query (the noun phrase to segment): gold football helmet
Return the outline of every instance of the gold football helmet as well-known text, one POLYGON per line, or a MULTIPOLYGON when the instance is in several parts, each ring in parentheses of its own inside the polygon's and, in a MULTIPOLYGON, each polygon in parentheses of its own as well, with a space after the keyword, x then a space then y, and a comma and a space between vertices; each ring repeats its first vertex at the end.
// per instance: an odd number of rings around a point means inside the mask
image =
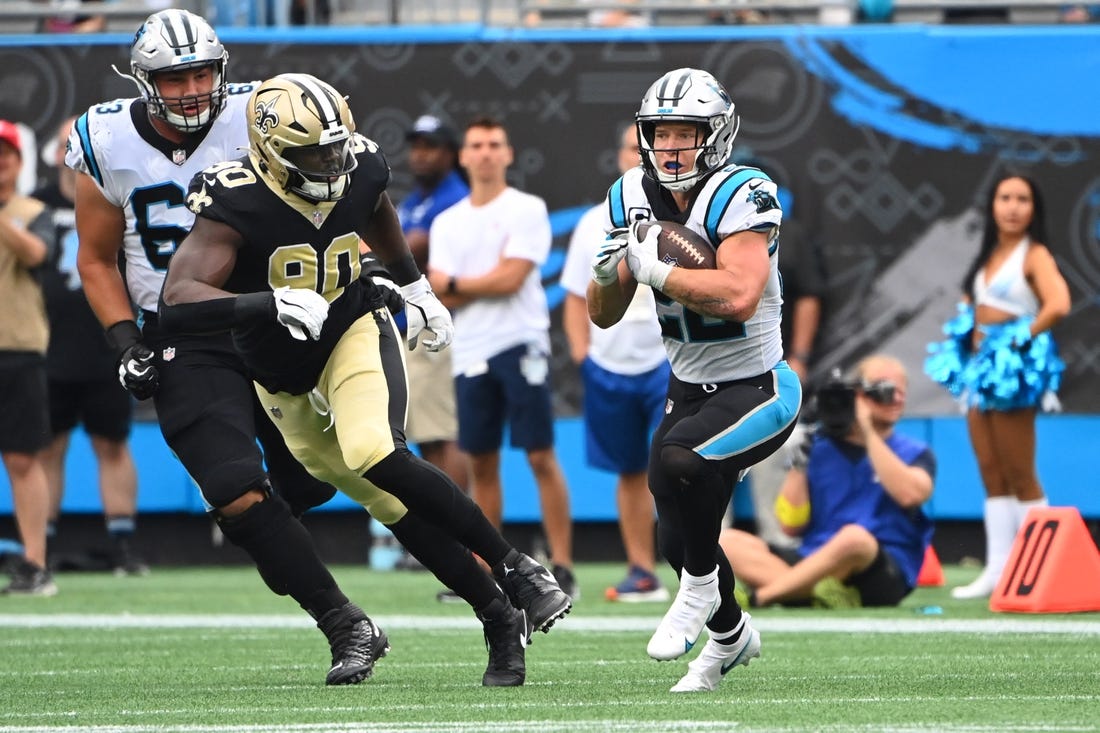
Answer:
POLYGON ((280 75, 264 82, 253 92, 248 104, 248 129, 251 158, 258 171, 270 179, 277 187, 313 202, 338 200, 346 194, 350 184, 350 175, 357 165, 353 143, 355 124, 345 99, 330 85, 308 74, 291 73, 280 75))

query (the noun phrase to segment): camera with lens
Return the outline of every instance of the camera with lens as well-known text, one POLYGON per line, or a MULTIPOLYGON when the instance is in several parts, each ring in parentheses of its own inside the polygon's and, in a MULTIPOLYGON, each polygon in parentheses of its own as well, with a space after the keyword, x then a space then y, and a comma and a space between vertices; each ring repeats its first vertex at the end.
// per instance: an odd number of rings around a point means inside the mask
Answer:
POLYGON ((823 433, 834 438, 842 438, 847 435, 855 421, 855 400, 857 393, 861 393, 878 404, 889 405, 894 403, 896 395, 896 385, 889 381, 881 381, 870 383, 854 379, 845 379, 839 369, 835 369, 818 391, 816 408, 819 425, 823 433))

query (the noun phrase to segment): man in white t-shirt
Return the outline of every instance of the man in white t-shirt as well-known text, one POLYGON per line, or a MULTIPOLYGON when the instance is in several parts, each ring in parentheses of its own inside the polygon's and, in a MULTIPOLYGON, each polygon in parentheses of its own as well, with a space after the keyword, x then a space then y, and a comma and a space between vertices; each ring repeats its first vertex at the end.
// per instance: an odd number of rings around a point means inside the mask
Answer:
MULTIPOLYGON (((604 234, 604 205, 597 205, 581 216, 571 238, 560 284, 567 290, 563 307, 563 325, 574 363, 578 363, 583 381, 586 458, 589 466, 618 474, 616 497, 620 530, 628 564, 628 574, 622 582, 606 591, 607 599, 628 602, 668 600, 668 593, 655 574, 654 502, 648 488, 647 465, 651 433, 663 417, 670 370, 655 310, 652 288, 639 285, 623 320, 607 329, 597 328, 589 319, 585 294, 591 277, 590 263, 604 234)), ((617 136, 619 169, 622 174, 641 164, 635 125, 626 124, 617 136)))
POLYGON ((433 289, 454 313, 455 337, 451 347, 459 427, 459 447, 471 457, 471 493, 486 515, 499 526, 502 518, 502 491, 500 457, 504 427, 508 424, 511 445, 525 451, 538 487, 553 573, 564 591, 576 599, 577 585, 572 571, 571 524, 568 490, 554 449, 553 418, 549 379, 550 317, 539 269, 548 256, 553 236, 544 200, 508 186, 505 174, 514 157, 504 125, 492 118, 477 118, 467 125, 459 159, 469 178, 470 195, 435 217, 430 230, 430 278, 433 289))

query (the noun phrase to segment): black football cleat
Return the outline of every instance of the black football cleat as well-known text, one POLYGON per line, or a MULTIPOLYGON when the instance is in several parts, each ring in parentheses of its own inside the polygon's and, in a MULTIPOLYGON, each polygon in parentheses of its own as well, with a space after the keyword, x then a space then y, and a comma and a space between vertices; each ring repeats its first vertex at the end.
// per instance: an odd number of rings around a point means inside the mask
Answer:
POLYGON ((478 617, 483 623, 485 643, 489 654, 488 664, 483 676, 482 684, 487 687, 500 686, 521 686, 525 680, 525 649, 532 630, 528 622, 526 613, 513 607, 505 599, 495 599, 478 617))
POLYGON ((11 571, 11 581, 0 592, 4 595, 20 595, 49 597, 57 594, 58 589, 49 571, 19 557, 11 571))
POLYGON ((547 633, 555 622, 571 611, 573 601, 562 589, 550 571, 530 557, 513 549, 506 556, 499 565, 493 568, 494 575, 516 608, 525 611, 532 628, 547 633))
POLYGON ((372 675, 375 662, 386 655, 390 648, 385 632, 376 624, 355 604, 349 603, 340 608, 329 611, 316 623, 329 640, 332 657, 332 666, 326 677, 326 685, 344 685, 357 684, 367 679, 372 675))

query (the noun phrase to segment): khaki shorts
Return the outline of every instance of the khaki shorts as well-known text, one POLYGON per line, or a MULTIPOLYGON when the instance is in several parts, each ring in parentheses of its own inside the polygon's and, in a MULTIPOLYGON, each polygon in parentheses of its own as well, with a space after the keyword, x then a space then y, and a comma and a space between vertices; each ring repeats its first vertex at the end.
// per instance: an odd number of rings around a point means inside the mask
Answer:
POLYGON ((452 441, 457 439, 457 420, 454 385, 454 378, 451 372, 452 361, 449 350, 445 349, 439 352, 430 352, 420 344, 415 350, 406 353, 408 381, 410 386, 406 433, 408 441, 415 444, 439 441, 452 441))

